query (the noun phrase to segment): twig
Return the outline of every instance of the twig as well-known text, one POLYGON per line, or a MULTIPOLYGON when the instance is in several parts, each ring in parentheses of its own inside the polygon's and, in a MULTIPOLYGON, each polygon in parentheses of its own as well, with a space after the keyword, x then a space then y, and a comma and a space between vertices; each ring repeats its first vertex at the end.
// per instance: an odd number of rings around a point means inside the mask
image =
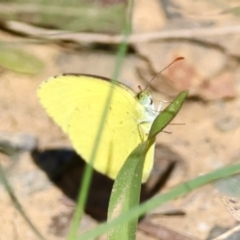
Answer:
POLYGON ((239 230, 240 230, 240 225, 237 225, 237 226, 229 230, 223 234, 217 237, 218 238, 211 239, 214 240, 220 240, 227 239, 227 237, 231 235, 235 232, 239 230))
MULTIPOLYGON (((118 44, 122 42, 124 37, 123 35, 113 35, 93 33, 80 33, 57 30, 50 30, 38 27, 33 26, 28 24, 14 21, 9 21, 5 23, 5 27, 11 30, 23 33, 31 36, 36 37, 42 38, 50 40, 69 40, 77 42, 111 44, 118 44)), ((227 35, 240 33, 240 24, 235 26, 229 26, 210 28, 187 29, 175 30, 165 30, 157 32, 137 34, 133 34, 129 37, 127 41, 129 44, 147 42, 159 40, 174 39, 194 39, 206 37, 227 35)))
POLYGON ((180 233, 176 231, 164 226, 160 224, 156 225, 152 224, 149 220, 145 219, 143 219, 139 224, 138 228, 142 231, 157 239, 168 240, 166 239, 177 240, 198 240, 200 239, 186 234, 187 233, 180 233))
POLYGON ((225 10, 219 10, 209 13, 211 12, 205 13, 199 13, 196 8, 195 11, 188 12, 183 9, 174 7, 168 7, 168 11, 173 14, 181 14, 185 16, 186 17, 194 19, 203 20, 209 19, 220 18, 224 16, 222 15, 230 14, 234 14, 234 10, 235 11, 239 10, 240 6, 234 6, 236 7, 228 8, 225 10))

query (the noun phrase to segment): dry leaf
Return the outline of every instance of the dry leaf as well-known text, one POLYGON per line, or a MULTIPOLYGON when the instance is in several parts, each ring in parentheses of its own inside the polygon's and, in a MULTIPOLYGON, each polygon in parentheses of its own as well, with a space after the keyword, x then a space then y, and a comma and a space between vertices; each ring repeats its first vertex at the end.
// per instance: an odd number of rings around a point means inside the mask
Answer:
POLYGON ((226 208, 229 212, 236 220, 240 221, 240 198, 236 197, 232 197, 225 195, 221 195, 218 197, 220 197, 224 204, 226 208))

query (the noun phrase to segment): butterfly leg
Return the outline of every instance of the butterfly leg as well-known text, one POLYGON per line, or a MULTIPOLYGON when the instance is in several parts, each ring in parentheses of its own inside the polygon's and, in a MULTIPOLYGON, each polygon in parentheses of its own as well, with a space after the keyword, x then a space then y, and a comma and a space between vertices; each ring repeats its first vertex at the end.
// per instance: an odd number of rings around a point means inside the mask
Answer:
POLYGON ((144 132, 140 124, 137 124, 138 129, 140 137, 142 142, 144 141, 144 132))
POLYGON ((143 127, 142 123, 140 123, 136 126, 138 126, 139 134, 142 141, 142 142, 145 141, 148 135, 149 131, 149 130, 145 128, 147 127, 143 127))
POLYGON ((152 121, 153 120, 143 119, 142 120, 138 120, 137 126, 138 126, 140 136, 142 140, 142 141, 146 140, 147 137, 149 133, 152 121))
POLYGON ((165 101, 161 101, 158 106, 157 111, 159 114, 161 112, 162 106, 164 102, 165 101))

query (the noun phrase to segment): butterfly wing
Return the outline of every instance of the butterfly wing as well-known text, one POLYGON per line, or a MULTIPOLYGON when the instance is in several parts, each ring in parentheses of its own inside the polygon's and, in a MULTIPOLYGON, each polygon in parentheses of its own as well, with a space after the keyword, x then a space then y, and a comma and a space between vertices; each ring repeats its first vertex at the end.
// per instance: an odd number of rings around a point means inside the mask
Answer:
MULTIPOLYGON (((98 171, 114 179, 119 171, 123 163, 134 148, 143 140, 141 137, 141 128, 137 121, 144 118, 145 112, 142 105, 135 99, 135 93, 122 84, 112 84, 108 81, 101 80, 97 78, 82 75, 78 76, 69 75, 67 76, 61 76, 50 80, 39 89, 39 95, 42 103, 48 113, 55 121, 68 135, 76 151, 88 162, 89 162, 92 155, 94 144, 97 138, 100 125, 102 132, 101 137, 98 141, 99 144, 94 162, 94 168, 98 171), (108 106, 108 111, 101 126, 101 121, 106 103, 108 100, 109 89, 114 87, 112 98, 108 106)), ((146 158, 143 175, 143 181, 146 180, 152 168, 153 161, 154 147, 149 150, 146 158)))
POLYGON ((80 94, 81 96, 81 84, 80 86, 81 81, 75 76, 55 76, 57 77, 52 77, 45 81, 39 86, 37 94, 41 104, 45 109, 46 111, 53 119, 62 129, 66 134, 68 131, 68 127, 71 115, 76 108, 78 104, 81 99, 80 94))

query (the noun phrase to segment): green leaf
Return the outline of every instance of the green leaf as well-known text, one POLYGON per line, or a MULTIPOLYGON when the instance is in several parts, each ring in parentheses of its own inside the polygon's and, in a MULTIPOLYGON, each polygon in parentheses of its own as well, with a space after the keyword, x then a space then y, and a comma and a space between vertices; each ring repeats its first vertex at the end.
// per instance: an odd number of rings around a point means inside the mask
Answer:
POLYGON ((9 21, 26 22, 32 25, 39 26, 49 26, 53 29, 59 29, 71 31, 84 32, 115 33, 119 33, 123 30, 125 17, 126 5, 126 1, 98 1, 76 0, 65 1, 63 0, 37 0, 33 1, 25 0, 10 0, 6 2, 1 1, 0 14, 2 22, 9 21), (13 6, 11 6, 9 2, 13 2, 13 6))
POLYGON ((44 64, 37 58, 33 55, 23 51, 19 49, 2 46, 0 48, 0 66, 9 70, 25 74, 36 74, 42 71, 44 67, 44 64))
MULTIPOLYGON (((139 203, 140 196, 140 192, 142 176, 142 171, 146 154, 147 142, 144 142, 134 149, 125 162, 118 175, 113 187, 109 205, 108 212, 108 221, 112 220, 121 214, 139 203)), ((135 235, 138 221, 137 217, 130 222, 126 222, 118 226, 111 230, 108 234, 109 239, 113 240, 124 239, 135 239, 135 235)))
POLYGON ((149 139, 156 136, 159 132, 163 130, 173 119, 177 114, 181 108, 185 99, 186 99, 188 92, 189 91, 183 91, 176 97, 172 103, 161 112, 154 121, 151 127, 149 135, 149 139))

